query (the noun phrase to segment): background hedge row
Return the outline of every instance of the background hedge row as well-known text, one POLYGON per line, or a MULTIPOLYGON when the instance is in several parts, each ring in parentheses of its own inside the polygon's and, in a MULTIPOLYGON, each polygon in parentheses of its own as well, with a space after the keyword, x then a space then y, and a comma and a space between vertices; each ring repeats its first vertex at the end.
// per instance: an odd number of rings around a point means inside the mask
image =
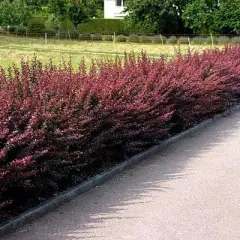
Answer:
POLYGON ((125 26, 124 20, 116 19, 91 19, 87 21, 89 22, 78 24, 77 29, 79 32, 98 33, 102 34, 103 35, 111 35, 115 33, 116 34, 125 34, 129 33, 125 26))
POLYGON ((17 26, 3 27, 6 31, 22 33, 26 33, 26 29, 30 33, 46 33, 44 32, 55 33, 61 31, 71 31, 69 32, 77 31, 81 33, 83 32, 92 33, 99 33, 102 35, 113 35, 114 33, 117 35, 122 34, 127 35, 135 33, 138 34, 148 34, 152 33, 145 30, 134 28, 127 27, 125 20, 121 19, 100 19, 102 18, 94 19, 88 19, 88 21, 84 23, 81 23, 76 26, 68 19, 63 20, 57 26, 53 27, 48 26, 45 19, 40 17, 32 17, 28 22, 28 26, 17 26))
MULTIPOLYGON (((101 35, 122 35, 126 36, 135 35, 144 36, 147 42, 148 41, 147 37, 157 35, 150 32, 143 31, 143 29, 131 28, 128 27, 123 19, 89 19, 88 22, 82 23, 77 25, 77 27, 68 19, 63 20, 57 26, 53 27, 48 26, 44 18, 36 17, 32 17, 29 21, 27 26, 12 26, 4 27, 0 28, 0 33, 4 34, 8 33, 19 34, 17 35, 36 34, 40 35, 46 33, 50 36, 54 36, 57 34, 66 37, 78 38, 81 33, 95 34, 97 33, 101 35)), ((187 38, 181 38, 183 39, 180 41, 187 42, 187 38)), ((166 40, 164 36, 162 41, 166 40)), ((203 36, 204 37, 210 37, 207 35, 203 36)), ((219 38, 219 35, 214 35, 219 38)), ((174 38, 172 38, 173 43, 174 42, 174 38)), ((199 43, 201 40, 199 37, 199 43)), ((165 36, 167 35, 161 34, 165 36)), ((167 36, 170 37, 169 34, 167 36)), ((222 40, 226 40, 222 38, 222 40)))

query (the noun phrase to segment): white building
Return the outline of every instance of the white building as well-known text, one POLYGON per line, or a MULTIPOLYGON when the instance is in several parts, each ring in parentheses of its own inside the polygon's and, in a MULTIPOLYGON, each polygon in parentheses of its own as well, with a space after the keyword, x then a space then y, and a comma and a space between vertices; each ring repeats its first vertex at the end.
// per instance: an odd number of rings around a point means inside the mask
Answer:
POLYGON ((123 0, 104 0, 104 18, 113 19, 121 19, 125 17, 126 15, 126 13, 123 13, 124 9, 123 0))

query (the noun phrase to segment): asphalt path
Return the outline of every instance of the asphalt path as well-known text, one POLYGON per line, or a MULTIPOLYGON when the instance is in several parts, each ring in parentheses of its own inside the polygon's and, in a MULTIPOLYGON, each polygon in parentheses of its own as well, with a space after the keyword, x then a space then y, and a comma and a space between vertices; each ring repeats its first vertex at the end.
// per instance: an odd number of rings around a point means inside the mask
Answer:
POLYGON ((187 137, 168 147, 160 153, 117 176, 106 183, 87 192, 49 214, 17 230, 13 233, 2 238, 6 240, 78 240, 82 239, 89 240, 199 240, 240 240, 240 111, 232 115, 217 120, 210 126, 187 137))

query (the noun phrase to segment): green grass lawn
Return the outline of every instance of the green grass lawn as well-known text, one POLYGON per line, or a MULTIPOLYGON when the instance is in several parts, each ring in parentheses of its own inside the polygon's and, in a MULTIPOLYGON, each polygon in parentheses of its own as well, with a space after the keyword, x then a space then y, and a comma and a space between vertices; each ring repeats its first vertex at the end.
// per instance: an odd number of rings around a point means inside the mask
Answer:
MULTIPOLYGON (((151 57, 159 57, 160 55, 164 55, 170 58, 174 56, 179 49, 183 53, 188 51, 190 45, 180 45, 182 46, 174 45, 151 44, 135 43, 120 43, 106 42, 98 41, 100 42, 69 40, 48 39, 46 43, 45 38, 32 38, 9 36, 0 36, 0 65, 5 68, 6 68, 15 62, 18 66, 22 59, 27 60, 27 59, 31 60, 35 56, 44 63, 48 63, 50 57, 54 63, 60 63, 63 59, 67 61, 71 57, 74 68, 77 67, 83 57, 88 67, 93 60, 114 58, 117 54, 121 56, 125 53, 136 52, 134 53, 138 54, 145 50, 151 57)), ((194 51, 201 51, 213 47, 210 45, 191 45, 190 48, 194 51)), ((221 47, 220 45, 215 47, 221 47)))

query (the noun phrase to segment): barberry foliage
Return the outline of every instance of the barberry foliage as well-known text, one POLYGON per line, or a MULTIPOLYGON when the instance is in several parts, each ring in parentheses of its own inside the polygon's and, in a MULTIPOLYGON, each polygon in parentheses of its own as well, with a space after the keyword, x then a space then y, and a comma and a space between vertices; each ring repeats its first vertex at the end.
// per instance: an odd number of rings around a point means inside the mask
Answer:
POLYGON ((240 102, 240 46, 230 47, 220 50, 209 50, 202 53, 189 53, 183 56, 179 55, 174 60, 168 61, 163 58, 153 60, 148 58, 147 54, 143 53, 141 57, 126 55, 124 60, 117 58, 113 61, 109 61, 93 63, 88 72, 83 61, 79 66, 78 70, 74 71, 70 63, 57 66, 51 63, 44 66, 36 59, 31 62, 22 62, 21 67, 12 66, 7 71, 0 68, 0 219, 5 220, 11 215, 17 214, 29 207, 33 206, 57 193, 82 181, 93 175, 100 170, 113 165, 153 145, 158 141, 192 126, 240 102))

